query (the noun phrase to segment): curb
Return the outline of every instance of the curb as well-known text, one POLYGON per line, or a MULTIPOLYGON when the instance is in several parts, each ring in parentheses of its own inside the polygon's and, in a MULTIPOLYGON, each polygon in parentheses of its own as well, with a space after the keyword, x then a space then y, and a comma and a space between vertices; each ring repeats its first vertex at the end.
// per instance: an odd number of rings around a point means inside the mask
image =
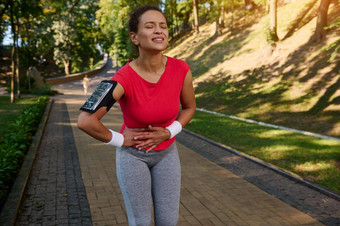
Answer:
POLYGON ((53 78, 47 78, 45 81, 45 83, 51 85, 63 83, 81 79, 83 79, 85 75, 91 76, 96 74, 104 70, 107 64, 109 57, 108 53, 105 53, 103 58, 103 62, 101 65, 96 68, 92 70, 78 73, 75 74, 65 75, 53 78))
POLYGON ((198 138, 203 140, 211 144, 221 148, 236 155, 240 156, 255 163, 265 167, 278 173, 292 180, 310 188, 322 193, 333 199, 340 201, 340 195, 327 189, 317 185, 305 180, 299 176, 287 170, 283 169, 279 167, 263 161, 263 160, 257 158, 238 151, 231 148, 227 146, 209 139, 193 132, 183 128, 183 132, 187 133, 198 138))
POLYGON ((251 119, 241 118, 233 115, 229 115, 212 111, 200 108, 196 108, 197 111, 199 111, 207 113, 221 116, 230 118, 231 119, 237 120, 249 123, 256 124, 263 126, 269 127, 277 129, 285 130, 297 133, 304 134, 302 135, 317 137, 323 139, 335 140, 340 142, 340 138, 336 137, 328 136, 311 132, 307 131, 299 130, 282 126, 271 124, 263 122, 257 121, 251 119))
POLYGON ((44 132, 49 116, 53 103, 53 99, 48 101, 48 103, 45 109, 44 113, 40 122, 37 130, 32 140, 32 142, 23 162, 20 170, 14 183, 8 196, 4 206, 1 212, 0 219, 0 225, 5 226, 10 226, 15 225, 16 219, 26 185, 29 178, 30 174, 34 161, 36 157, 36 154, 40 146, 42 136, 43 136, 44 132))

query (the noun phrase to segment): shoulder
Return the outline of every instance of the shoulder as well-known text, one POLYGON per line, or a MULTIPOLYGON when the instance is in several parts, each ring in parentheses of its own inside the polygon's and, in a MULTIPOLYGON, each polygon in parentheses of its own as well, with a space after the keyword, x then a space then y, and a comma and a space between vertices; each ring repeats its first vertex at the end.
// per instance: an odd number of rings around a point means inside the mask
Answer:
POLYGON ((129 76, 129 67, 128 63, 125 65, 116 72, 111 79, 112 80, 119 82, 121 82, 121 80, 124 80, 128 78, 129 76))
POLYGON ((170 63, 176 67, 176 68, 178 67, 185 70, 187 70, 191 67, 183 60, 174 58, 168 56, 167 58, 168 58, 169 63, 170 63))

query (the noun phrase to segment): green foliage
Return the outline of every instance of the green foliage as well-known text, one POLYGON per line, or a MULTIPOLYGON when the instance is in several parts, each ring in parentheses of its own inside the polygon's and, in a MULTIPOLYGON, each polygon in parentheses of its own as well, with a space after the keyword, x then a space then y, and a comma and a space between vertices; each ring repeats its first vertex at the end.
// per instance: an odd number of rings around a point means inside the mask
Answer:
MULTIPOLYGON (((41 65, 38 59, 42 56, 50 64, 60 64, 65 68, 64 64, 69 63, 73 67, 72 60, 77 59, 72 70, 78 72, 82 70, 82 66, 87 63, 88 59, 100 55, 96 45, 97 43, 98 30, 95 18, 95 13, 98 8, 97 1, 87 0, 71 0, 67 1, 61 0, 22 0, 18 1, 14 1, 15 23, 18 23, 18 33, 21 41, 20 50, 20 63, 22 68, 27 68, 31 66, 41 65)), ((0 26, 9 24, 9 10, 7 10, 3 16, 4 20, 0 26)))
POLYGON ((179 1, 177 5, 177 16, 182 19, 181 20, 182 27, 188 26, 189 18, 192 12, 193 8, 193 6, 192 1, 179 1))
POLYGON ((96 14, 97 20, 98 20, 103 38, 99 40, 102 44, 103 48, 108 52, 118 53, 118 58, 120 63, 123 64, 129 60, 131 55, 132 50, 130 42, 128 29, 127 24, 128 19, 130 14, 133 7, 132 3, 129 1, 119 0, 114 3, 113 0, 104 0, 99 3, 99 9, 96 14))
POLYGON ((44 86, 38 89, 32 89, 30 92, 30 93, 41 96, 41 95, 45 95, 50 96, 57 94, 58 92, 52 89, 51 85, 47 84, 44 84, 44 86))
POLYGON ((49 99, 47 96, 43 96, 38 98, 36 103, 29 106, 25 108, 17 119, 12 123, 10 125, 6 134, 0 141, 0 203, 2 203, 5 199, 9 189, 15 178, 20 168, 23 159, 30 145, 33 136, 39 124, 44 111, 44 109, 49 99))
MULTIPOLYGON (((332 43, 328 45, 327 45, 320 49, 320 51, 332 51, 330 57, 328 61, 330 62, 331 61, 335 60, 336 56, 340 53, 338 53, 340 50, 340 38, 338 39, 332 43)), ((340 19, 339 17, 339 21, 337 21, 324 29, 329 30, 331 29, 340 27, 340 19)), ((340 32, 338 32, 339 34, 340 37, 340 32)))
POLYGON ((265 32, 267 41, 269 45, 275 45, 275 44, 278 40, 277 36, 276 31, 270 30, 268 27, 265 32))
POLYGON ((71 26, 67 20, 61 20, 57 21, 54 21, 53 26, 52 24, 52 29, 54 33, 53 37, 55 42, 54 55, 54 59, 58 65, 59 64, 63 63, 63 61, 68 61, 72 60, 71 47, 76 36, 74 28, 71 26))
POLYGON ((0 140, 2 140, 5 133, 6 134, 7 133, 8 125, 15 121, 15 120, 25 108, 32 104, 36 103, 36 98, 17 98, 15 104, 11 104, 10 96, 0 96, 0 119, 1 117, 0 124, 0 140))
POLYGON ((156 5, 159 6, 161 5, 161 1, 157 0, 149 1, 145 1, 141 0, 132 2, 133 1, 121 0, 114 1, 112 0, 103 0, 99 2, 99 9, 96 13, 96 17, 99 25, 100 31, 102 37, 97 40, 101 43, 102 48, 106 51, 112 54, 118 54, 118 60, 121 65, 125 64, 128 60, 133 58, 135 56, 134 47, 131 42, 129 36, 128 26, 128 22, 131 12, 137 7, 144 4, 156 5))
POLYGON ((96 48, 96 42, 98 34, 97 29, 97 25, 95 21, 95 13, 98 8, 96 1, 83 0, 81 1, 71 1, 64 5, 55 5, 56 10, 60 12, 59 14, 53 16, 54 20, 52 27, 54 44, 54 59, 57 64, 64 64, 64 68, 71 66, 71 73, 74 73, 82 71, 82 63, 89 60, 89 58, 98 55, 98 51, 96 48))

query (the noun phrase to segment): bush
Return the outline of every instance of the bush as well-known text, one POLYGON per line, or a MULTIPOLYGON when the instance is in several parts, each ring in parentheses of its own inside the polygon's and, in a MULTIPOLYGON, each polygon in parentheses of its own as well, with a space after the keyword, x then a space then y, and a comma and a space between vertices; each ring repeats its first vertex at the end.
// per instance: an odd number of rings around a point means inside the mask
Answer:
POLYGON ((53 90, 52 91, 51 85, 47 84, 44 84, 44 86, 38 89, 33 89, 29 92, 36 95, 54 95, 58 93, 57 91, 53 90))
POLYGON ((24 109, 20 115, 14 123, 10 124, 8 131, 2 140, 0 140, 0 207, 1 209, 6 199, 8 193, 20 169, 21 164, 28 149, 31 143, 33 137, 37 129, 44 112, 45 107, 49 99, 48 97, 44 96, 38 98, 37 103, 31 105, 24 109))

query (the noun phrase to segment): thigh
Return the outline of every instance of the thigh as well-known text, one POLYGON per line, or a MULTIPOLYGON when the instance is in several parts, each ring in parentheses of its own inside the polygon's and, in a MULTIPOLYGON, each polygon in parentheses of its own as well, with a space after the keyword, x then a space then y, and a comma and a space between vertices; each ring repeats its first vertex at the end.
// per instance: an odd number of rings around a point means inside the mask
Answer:
POLYGON ((137 157, 129 153, 125 149, 127 148, 117 148, 116 155, 116 169, 117 177, 123 196, 127 212, 129 223, 129 225, 150 225, 152 216, 152 207, 151 184, 151 178, 150 171, 147 165, 137 157))
POLYGON ((171 146, 172 150, 158 163, 153 167, 151 171, 152 179, 152 187, 154 208, 155 222, 156 225, 169 226, 173 226, 177 224, 178 218, 179 205, 180 195, 180 191, 181 171, 179 158, 176 146, 175 144, 171 146))

